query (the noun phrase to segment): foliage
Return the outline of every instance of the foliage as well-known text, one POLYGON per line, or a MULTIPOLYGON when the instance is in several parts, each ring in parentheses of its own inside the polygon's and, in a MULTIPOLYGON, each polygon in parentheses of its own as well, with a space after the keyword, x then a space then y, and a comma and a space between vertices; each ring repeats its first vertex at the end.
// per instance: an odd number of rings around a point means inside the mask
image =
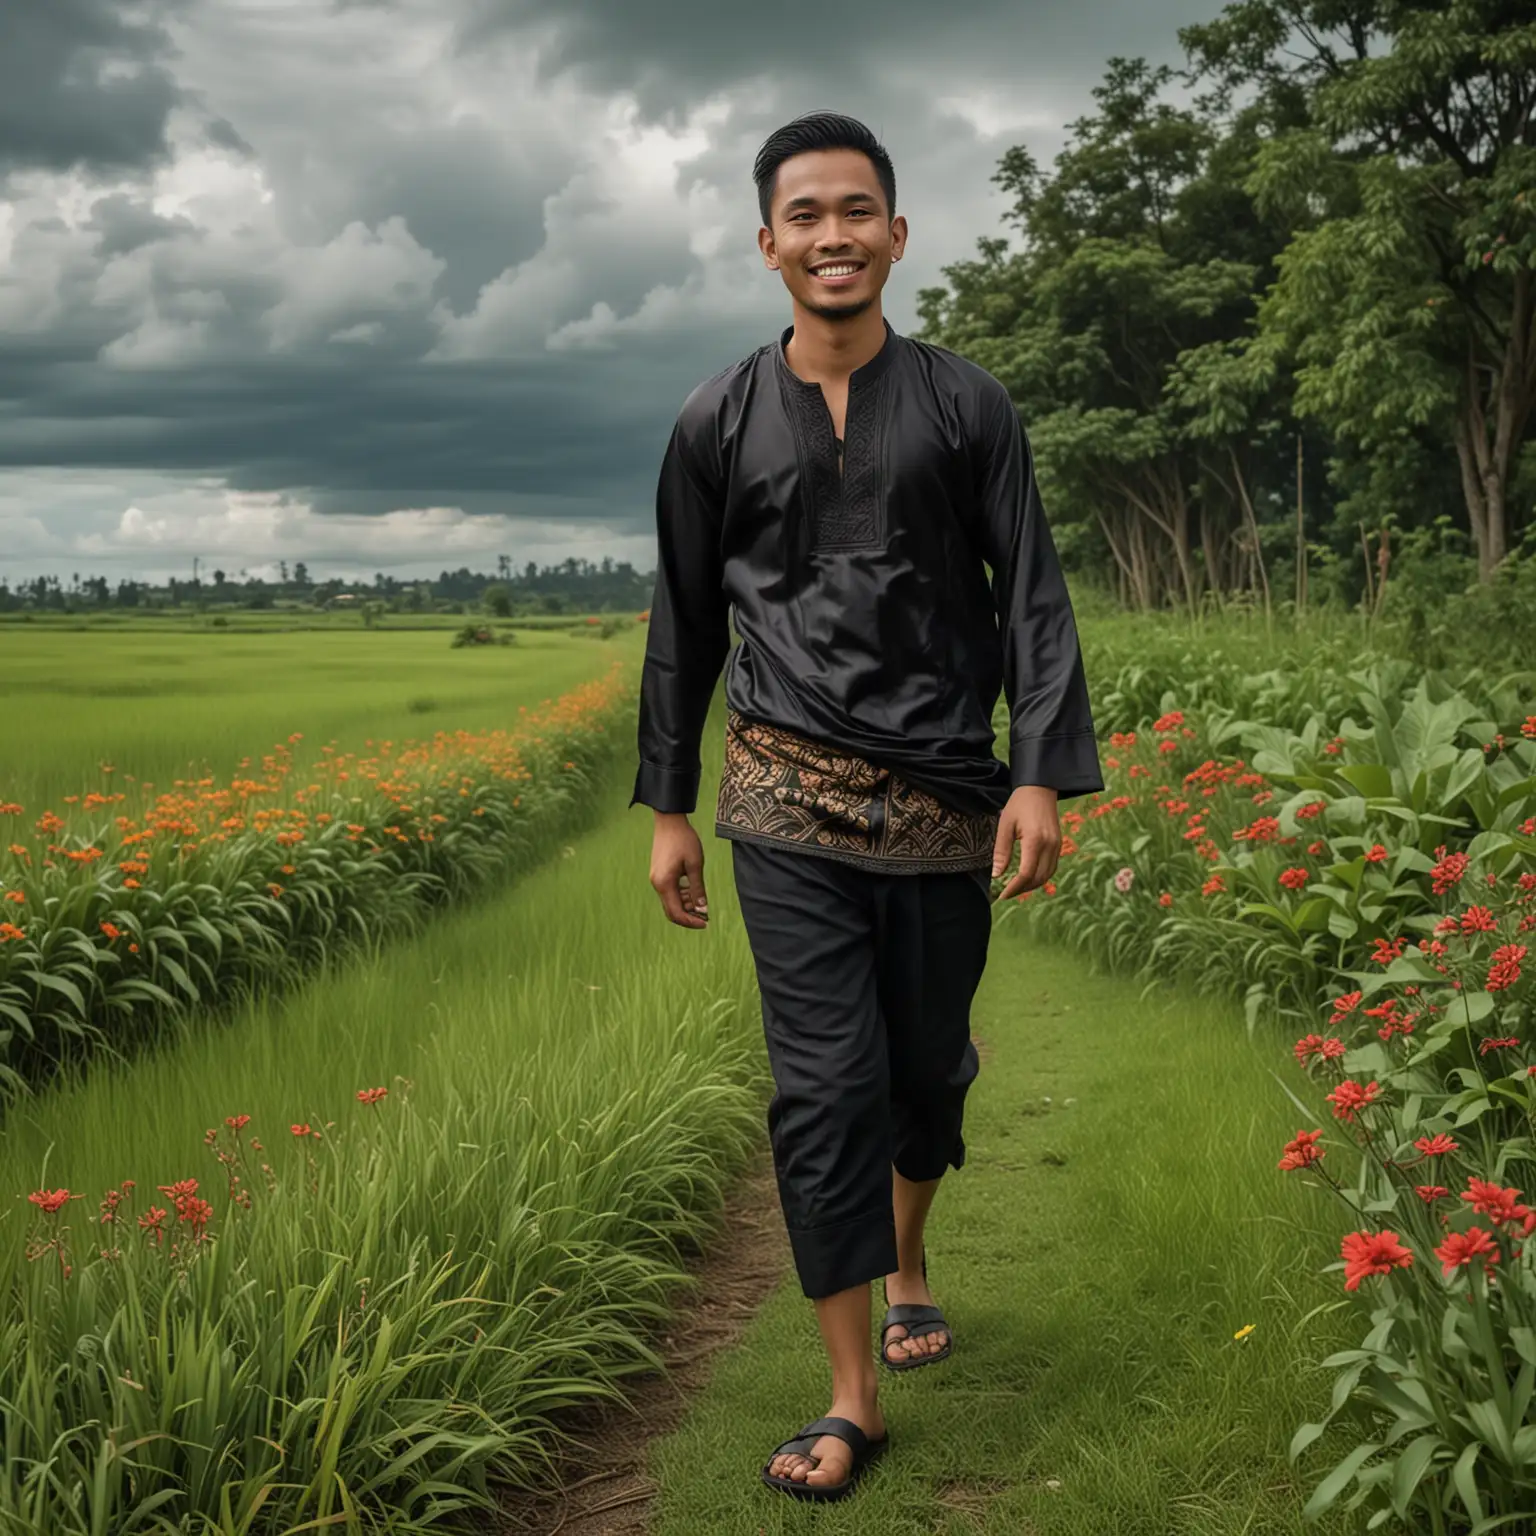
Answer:
POLYGON ((384 743, 373 757, 325 751, 302 773, 293 759, 296 736, 266 757, 263 777, 199 784, 149 799, 134 814, 124 793, 88 795, 67 818, 49 810, 33 817, 17 802, 0 803, 0 814, 17 829, 0 858, 0 1086, 17 1093, 94 1053, 123 1054, 167 1019, 291 982, 359 943, 415 927, 428 910, 487 887, 543 846, 584 801, 586 788, 616 751, 614 727, 633 692, 617 663, 608 676, 529 713, 519 732, 437 732, 429 742, 384 743))
MULTIPOLYGON (((1019 903, 1034 925, 1083 945, 1105 964, 1243 999, 1250 1031, 1278 1018, 1303 1031, 1295 1058, 1328 1077, 1335 1117, 1357 1136, 1358 1166, 1326 1180, 1356 1225, 1341 1248, 1350 1289, 1389 1271, 1364 1344, 1324 1362, 1339 1373, 1328 1418, 1297 1433, 1292 1453, 1299 1456, 1337 1415, 1359 1420, 1363 1439, 1317 1486, 1308 1510, 1369 1507, 1373 1530, 1393 1517, 1424 1519, 1434 1531, 1492 1531, 1528 1513, 1536 1480, 1536 1274, 1511 1237, 1531 1213, 1519 1202, 1536 1177, 1536 1082, 1526 1070, 1533 990, 1522 966, 1536 921, 1536 713, 1536 675, 1448 680, 1390 659, 1343 677, 1351 696, 1284 697, 1282 675, 1252 681, 1214 657, 1203 671, 1164 672, 1159 716, 1110 737, 1108 792, 1062 812, 1066 840, 1057 878, 1019 903), (1436 1259, 1449 1279, 1475 1257, 1470 1293, 1432 1275, 1436 1259), (1425 1160, 1443 1157, 1445 1187, 1418 1186, 1425 1160), (1252 713, 1268 689, 1283 724, 1252 713), (1175 705, 1180 695, 1201 700, 1201 726, 1175 705), (1318 1034, 1316 1009, 1354 1038, 1318 1034), (1475 1237, 1466 1205, 1489 1217, 1475 1237)), ((1301 1131, 1280 1166, 1322 1174, 1317 1135, 1301 1131)))

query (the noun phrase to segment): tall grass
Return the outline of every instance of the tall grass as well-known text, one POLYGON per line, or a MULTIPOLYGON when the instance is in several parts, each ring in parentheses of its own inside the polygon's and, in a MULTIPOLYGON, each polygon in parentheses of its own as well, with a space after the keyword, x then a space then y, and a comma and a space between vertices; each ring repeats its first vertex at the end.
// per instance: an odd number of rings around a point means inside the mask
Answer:
POLYGON ((9 1192, 0 1246, 8 1325, 0 1339, 0 1529, 13 1532, 274 1531, 339 1520, 348 1529, 425 1531, 459 1508, 488 1506, 497 1479, 523 1484, 539 1474, 555 1409, 608 1393, 649 1355, 639 1335, 660 1313, 682 1251, 709 1230, 726 1180, 758 1135, 760 1054, 749 961, 727 890, 709 934, 670 928, 644 878, 651 820, 609 791, 610 822, 492 907, 443 920, 423 939, 344 968, 227 1033, 208 1030, 163 1059, 100 1072, 81 1087, 19 1106, 0 1151, 0 1187, 9 1192), (185 1282, 132 1224, 165 1185, 195 1176, 215 1210, 200 1248, 170 1213, 191 1261, 185 1282), (28 1261, 25 1234, 51 1222, 25 1202, 28 1191, 59 1186, 87 1194, 63 1209, 74 1272, 65 1280, 55 1254, 28 1261), (247 1158, 235 1168, 252 1208, 240 1209, 203 1135, 230 1149, 238 1114, 247 1158), (100 1227, 95 1202, 127 1178, 136 1181, 126 1228, 100 1227), (390 1092, 373 1106, 355 1096, 378 1085, 390 1092))

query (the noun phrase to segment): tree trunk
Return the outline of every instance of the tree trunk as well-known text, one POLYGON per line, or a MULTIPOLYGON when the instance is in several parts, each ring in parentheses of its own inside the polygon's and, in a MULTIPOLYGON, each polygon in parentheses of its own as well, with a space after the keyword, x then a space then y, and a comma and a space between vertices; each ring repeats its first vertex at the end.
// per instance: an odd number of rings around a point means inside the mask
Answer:
POLYGON ((1480 580, 1487 582, 1508 552, 1509 524, 1507 501, 1509 482, 1536 396, 1536 316, 1533 312, 1533 274, 1523 270, 1514 275, 1510 323, 1496 366, 1483 365, 1482 376, 1492 375, 1486 402, 1479 375, 1476 341, 1469 338, 1463 401, 1454 428, 1468 518, 1477 555, 1480 580))

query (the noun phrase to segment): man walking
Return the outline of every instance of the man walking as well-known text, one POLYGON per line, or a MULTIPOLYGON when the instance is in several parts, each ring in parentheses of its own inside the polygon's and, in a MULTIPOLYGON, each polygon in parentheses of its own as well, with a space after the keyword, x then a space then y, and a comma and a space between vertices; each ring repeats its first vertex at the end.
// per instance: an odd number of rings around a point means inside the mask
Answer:
POLYGON ((840 1498, 887 1443, 875 1371, 926 1368, 950 1355, 950 1330, 929 1289, 923 1232, 940 1178, 964 1162, 963 1104, 978 1067, 968 1016, 991 936, 991 882, 1020 854, 1003 899, 1040 886, 1053 874, 1060 847, 1057 799, 1103 789, 1073 612, 1038 496, 1027 439, 1005 386, 956 353, 897 334, 883 318, 880 293, 907 240, 889 155, 861 122, 820 112, 791 122, 764 142, 755 164, 762 258, 789 290, 794 322, 774 341, 698 386, 684 402, 662 460, 657 499, 658 569, 641 690, 638 773, 632 800, 655 810, 650 880, 674 924, 707 927, 702 843, 688 819, 699 798, 701 734, 723 666, 727 709, 726 761, 716 805, 716 833, 731 841, 733 873, 756 969, 775 1091, 768 1123, 781 1202, 801 1288, 814 1302, 833 1377, 831 1409, 771 1455, 762 1480, 799 1498, 840 1498), (994 756, 991 710, 1002 688, 1009 704, 1008 764, 994 756), (870 1282, 880 1277, 888 1306, 877 1354, 870 1349, 870 1282), (741 644, 729 648, 732 605, 741 644))

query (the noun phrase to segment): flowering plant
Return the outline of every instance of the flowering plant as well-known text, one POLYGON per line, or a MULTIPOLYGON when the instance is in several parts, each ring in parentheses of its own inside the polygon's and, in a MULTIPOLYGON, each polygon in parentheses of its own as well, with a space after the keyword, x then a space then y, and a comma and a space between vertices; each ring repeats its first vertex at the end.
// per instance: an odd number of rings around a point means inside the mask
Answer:
POLYGON ((1311 1444, 1347 1405, 1369 1418, 1369 1431, 1316 1489, 1307 1510, 1314 1515, 1339 1503, 1354 1483, 1349 1509, 1371 1502, 1403 1519, 1420 1515, 1439 1533, 1457 1516, 1486 1531, 1536 1507, 1536 1255, 1527 1251, 1536 1218, 1526 1193, 1536 1197, 1536 1151, 1530 1134, 1536 1111, 1536 1052, 1528 1045, 1536 994, 1536 968, 1529 964, 1536 927, 1536 873, 1487 867, 1493 858, 1441 856, 1436 887, 1448 896, 1468 884, 1479 898, 1455 911, 1410 920, 1421 936, 1378 942, 1371 969, 1348 973, 1353 986, 1328 1001, 1324 1025, 1295 1042, 1294 1056, 1310 1074, 1326 1083, 1338 1142, 1330 1149, 1324 1132, 1302 1130, 1283 1151, 1278 1168, 1314 1180, 1340 1202, 1350 1221, 1339 1252, 1346 1290, 1372 1293, 1372 1328, 1361 1346, 1323 1362, 1338 1371, 1330 1414, 1296 1432, 1292 1456, 1311 1444), (1327 1157, 1348 1148, 1350 1166, 1332 1170, 1327 1157))

